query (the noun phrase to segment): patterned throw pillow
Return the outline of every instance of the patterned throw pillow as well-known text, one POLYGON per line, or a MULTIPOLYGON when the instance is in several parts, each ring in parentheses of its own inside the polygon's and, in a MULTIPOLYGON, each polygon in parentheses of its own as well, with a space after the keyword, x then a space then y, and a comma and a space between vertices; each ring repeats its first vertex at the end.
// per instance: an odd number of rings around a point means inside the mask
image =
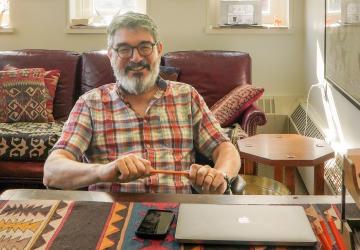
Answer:
POLYGON ((246 85, 239 86, 234 89, 225 96, 215 103, 211 108, 211 110, 219 122, 222 127, 226 127, 234 123, 239 118, 240 114, 250 106, 254 102, 262 96, 264 89, 250 85, 246 84, 246 85))
POLYGON ((48 117, 46 107, 46 88, 44 82, 44 74, 45 70, 40 68, 35 68, 33 69, 24 69, 4 71, 0 71, 0 122, 48 122, 48 117))
POLYGON ((180 69, 175 67, 165 66, 160 66, 160 71, 159 73, 160 77, 164 79, 165 80, 176 81, 178 80, 178 76, 180 72, 180 69))
MULTIPOLYGON (((53 112, 53 103, 55 96, 56 89, 60 75, 60 71, 55 69, 51 70, 45 71, 44 78, 45 85, 47 93, 47 96, 46 107, 48 114, 48 119, 49 123, 54 121, 53 112)), ((6 65, 3 69, 4 70, 16 70, 19 69, 10 65, 6 65)))

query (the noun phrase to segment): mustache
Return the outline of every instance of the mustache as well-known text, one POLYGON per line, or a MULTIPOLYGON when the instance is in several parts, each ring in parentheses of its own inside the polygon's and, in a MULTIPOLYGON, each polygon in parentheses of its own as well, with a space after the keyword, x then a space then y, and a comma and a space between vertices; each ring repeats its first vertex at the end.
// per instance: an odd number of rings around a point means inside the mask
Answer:
POLYGON ((144 60, 143 60, 139 62, 130 62, 125 68, 125 73, 127 73, 129 71, 139 67, 143 67, 149 70, 150 70, 150 64, 149 64, 144 60))

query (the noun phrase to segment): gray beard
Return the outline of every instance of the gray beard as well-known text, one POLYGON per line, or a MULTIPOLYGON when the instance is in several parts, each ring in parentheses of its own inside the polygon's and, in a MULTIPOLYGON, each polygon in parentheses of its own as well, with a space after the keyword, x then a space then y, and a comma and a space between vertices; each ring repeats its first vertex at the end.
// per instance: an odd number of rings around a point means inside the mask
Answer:
POLYGON ((114 57, 111 61, 111 66, 112 66, 117 83, 117 85, 125 94, 138 95, 145 93, 154 87, 156 83, 156 80, 159 74, 160 58, 151 66, 152 70, 151 68, 149 75, 142 79, 142 74, 136 75, 130 78, 125 74, 124 70, 119 70, 116 64, 116 58, 114 57))

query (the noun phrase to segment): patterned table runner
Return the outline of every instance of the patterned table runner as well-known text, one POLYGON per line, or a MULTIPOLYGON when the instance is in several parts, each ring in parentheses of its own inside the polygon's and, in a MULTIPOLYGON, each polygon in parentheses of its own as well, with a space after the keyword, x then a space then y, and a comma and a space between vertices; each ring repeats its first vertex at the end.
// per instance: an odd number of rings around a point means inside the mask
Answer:
MULTIPOLYGON (((146 211, 151 208, 173 210, 177 215, 178 203, 129 203, 125 202, 117 203, 70 201, 28 200, 26 201, 0 201, 0 249, 125 249, 155 249, 159 250, 168 249, 284 249, 287 248, 261 247, 206 245, 179 244, 174 239, 176 223, 176 219, 171 227, 170 232, 164 240, 144 240, 135 236, 135 232, 141 220, 145 215, 146 211)), ((311 223, 318 220, 317 215, 328 213, 335 218, 339 218, 340 210, 339 204, 322 204, 314 205, 304 204, 303 206, 311 223)), ((360 217, 360 213, 355 204, 348 204, 347 215, 351 217, 360 217)), ((292 249, 306 249, 304 248, 288 248, 292 249)), ((317 249, 321 248, 319 242, 317 249)), ((335 221, 339 225, 339 219, 335 221)))

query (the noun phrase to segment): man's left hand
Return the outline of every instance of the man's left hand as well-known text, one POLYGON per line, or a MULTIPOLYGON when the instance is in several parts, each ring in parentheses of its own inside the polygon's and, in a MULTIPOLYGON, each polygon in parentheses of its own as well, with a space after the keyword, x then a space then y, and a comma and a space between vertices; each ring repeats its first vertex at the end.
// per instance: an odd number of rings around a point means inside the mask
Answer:
POLYGON ((206 194, 208 193, 213 194, 222 194, 226 191, 227 185, 226 181, 224 178, 224 173, 218 170, 207 165, 191 164, 190 169, 189 178, 192 184, 196 189, 196 190, 206 194))

